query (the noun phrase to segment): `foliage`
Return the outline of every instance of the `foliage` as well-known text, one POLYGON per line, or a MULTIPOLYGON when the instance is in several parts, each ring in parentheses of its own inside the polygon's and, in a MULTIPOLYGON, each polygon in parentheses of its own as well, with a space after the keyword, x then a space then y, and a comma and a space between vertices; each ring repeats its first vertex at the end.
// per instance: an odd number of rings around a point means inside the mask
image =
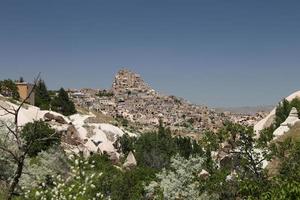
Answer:
POLYGON ((203 153, 198 143, 189 138, 181 137, 172 137, 170 129, 164 127, 161 122, 157 132, 151 132, 145 133, 138 137, 134 144, 134 148, 137 161, 139 166, 147 166, 156 169, 161 169, 169 166, 171 157, 178 154, 187 158, 191 155, 199 154, 203 153))
POLYGON ((96 185, 97 180, 102 176, 102 173, 93 173, 92 170, 95 166, 95 161, 90 162, 84 158, 73 156, 76 158, 71 161, 71 172, 68 178, 64 178, 60 175, 51 177, 40 185, 39 187, 29 190, 24 194, 24 199, 37 200, 49 200, 54 199, 58 200, 71 199, 78 200, 93 199, 103 199, 103 195, 97 190, 96 185))
MULTIPOLYGON (((203 158, 198 156, 199 157, 193 157, 186 159, 177 155, 171 159, 171 164, 169 169, 164 169, 156 175, 158 180, 152 181, 147 187, 146 185, 147 197, 149 199, 166 199, 170 200, 181 199, 189 199, 194 200, 203 199, 203 197, 199 188, 203 181, 198 177, 203 168, 203 158)), ((210 197, 205 199, 214 199, 213 196, 209 196, 210 197)))
POLYGON ((53 145, 58 144, 59 144, 60 140, 59 136, 57 134, 54 129, 50 128, 50 126, 46 123, 42 121, 36 121, 32 123, 28 123, 23 127, 22 131, 21 136, 26 142, 26 146, 30 147, 28 150, 28 154, 30 157, 35 156, 40 152, 44 150, 46 150, 53 145))
POLYGON ((16 100, 18 100, 20 97, 18 91, 17 84, 16 86, 15 82, 10 79, 5 79, 7 80, 0 81, 0 94, 4 95, 2 96, 7 96, 11 97, 16 100))
POLYGON ((259 138, 256 138, 252 127, 249 127, 227 122, 223 128, 222 128, 216 133, 207 132, 202 139, 200 143, 204 147, 206 154, 205 168, 208 170, 211 175, 201 190, 219 194, 220 199, 227 199, 246 198, 250 197, 257 198, 269 187, 268 179, 263 167, 264 162, 271 159, 273 155, 272 151, 269 148, 272 137, 269 130, 264 130, 259 138), (218 164, 213 158, 213 152, 218 152, 225 156, 220 158, 220 163, 218 164))
POLYGON ((52 110, 60 113, 67 116, 74 114, 77 112, 75 108, 75 107, 74 103, 70 100, 67 92, 62 88, 59 91, 57 96, 55 97, 54 98, 51 104, 51 106, 52 110))
POLYGON ((298 110, 298 114, 300 117, 300 112, 299 114, 300 108, 300 99, 296 98, 295 98, 290 102, 285 99, 281 102, 279 104, 276 109, 275 123, 274 124, 275 128, 279 127, 281 123, 282 123, 286 120, 289 115, 292 108, 294 107, 298 110))
POLYGON ((126 171, 119 176, 115 178, 114 183, 112 187, 112 190, 111 199, 116 200, 125 200, 129 199, 134 200, 139 200, 144 198, 145 194, 144 186, 145 184, 149 184, 155 177, 155 173, 156 171, 150 168, 144 167, 138 167, 130 171, 126 171))
POLYGON ((137 139, 136 137, 130 137, 126 132, 123 136, 118 138, 114 144, 115 148, 117 149, 119 153, 123 153, 124 155, 128 155, 128 154, 131 150, 133 153, 134 149, 134 145, 137 139))
MULTIPOLYGON (((2 181, 8 183, 10 178, 13 176, 13 172, 15 168, 15 166, 12 159, 11 158, 6 152, 2 152, 0 149, 0 184, 1 182, 2 181)), ((10 146, 12 149, 16 149, 16 147, 11 137, 7 134, 7 130, 3 127, 5 126, 0 125, 0 145, 4 147, 10 146)))
POLYGON ((53 175, 60 175, 63 177, 67 177, 67 176, 70 171, 69 161, 68 160, 63 149, 59 146, 55 146, 45 151, 40 152, 37 156, 30 159, 26 160, 24 173, 21 180, 20 181, 20 186, 23 187, 29 188, 30 187, 37 187, 39 184, 48 179, 53 175))
POLYGON ((43 110, 49 110, 50 108, 51 98, 47 89, 45 82, 41 79, 37 82, 37 83, 35 91, 35 105, 43 110))
POLYGON ((100 91, 96 94, 96 96, 103 97, 112 97, 114 95, 113 92, 108 91, 104 90, 100 91))

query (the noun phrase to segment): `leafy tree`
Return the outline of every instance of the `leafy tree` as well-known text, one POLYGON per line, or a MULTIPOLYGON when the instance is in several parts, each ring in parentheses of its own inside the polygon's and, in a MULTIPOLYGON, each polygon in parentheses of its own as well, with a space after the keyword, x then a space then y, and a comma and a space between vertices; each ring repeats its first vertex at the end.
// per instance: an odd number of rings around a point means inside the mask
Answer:
POLYGON ((41 79, 37 82, 37 85, 35 91, 35 105, 43 110, 49 110, 51 101, 51 98, 47 89, 45 82, 41 79))
POLYGON ((18 91, 18 89, 15 83, 15 82, 10 79, 5 79, 7 80, 0 81, 0 92, 2 95, 11 97, 17 100, 20 98, 18 91))
POLYGON ((296 142, 289 138, 282 142, 277 142, 274 150, 275 154, 275 158, 280 162, 279 168, 277 173, 271 180, 271 184, 270 188, 263 193, 261 199, 265 200, 268 199, 280 200, 289 199, 300 199, 300 165, 299 161, 300 157, 300 143, 296 142))
POLYGON ((168 166, 170 161, 171 157, 178 154, 188 159, 192 155, 202 155, 203 153, 201 146, 194 140, 188 137, 183 137, 179 136, 173 137, 169 128, 164 128, 162 121, 160 121, 157 131, 149 132, 145 133, 140 136, 136 138, 130 137, 126 134, 119 138, 115 144, 119 151, 126 155, 131 151, 134 151, 139 166, 150 167, 154 169, 161 169, 168 166))
POLYGON ((31 147, 28 151, 28 155, 32 157, 37 155, 39 152, 43 151, 56 144, 59 144, 60 140, 54 129, 50 128, 50 126, 46 123, 42 121, 36 121, 32 123, 28 123, 23 127, 21 137, 26 141, 26 145, 31 147))
POLYGON ((192 155, 203 155, 204 153, 201 147, 197 142, 197 141, 189 137, 188 137, 176 136, 178 137, 174 137, 173 139, 175 143, 176 148, 176 152, 183 157, 187 159, 192 155))
POLYGON ((54 98, 51 104, 51 106, 52 110, 53 110, 67 116, 74 114, 77 112, 75 108, 75 107, 74 103, 70 100, 67 92, 62 88, 59 91, 57 96, 55 97, 54 98))
POLYGON ((148 166, 155 169, 161 169, 169 165, 169 161, 172 155, 176 153, 175 145, 171 135, 170 135, 169 131, 165 132, 166 131, 160 131, 158 132, 152 132, 146 133, 140 136, 136 142, 135 145, 135 153, 138 164, 138 165, 143 166, 148 166))
POLYGON ((207 132, 202 139, 201 143, 205 150, 206 154, 206 168, 211 175, 202 189, 207 191, 217 193, 221 199, 231 199, 252 197, 256 199, 269 187, 267 176, 263 168, 263 162, 272 158, 272 153, 268 147, 272 138, 267 130, 263 133, 261 138, 256 138, 252 127, 249 127, 227 122, 224 127, 220 129, 216 134, 207 132), (214 159, 212 159, 212 152, 219 152, 220 155, 226 155, 223 159, 228 157, 228 161, 220 161, 220 168, 214 159), (226 165, 222 164, 224 162, 228 162, 226 165), (231 177, 230 180, 227 180, 228 176, 231 177))

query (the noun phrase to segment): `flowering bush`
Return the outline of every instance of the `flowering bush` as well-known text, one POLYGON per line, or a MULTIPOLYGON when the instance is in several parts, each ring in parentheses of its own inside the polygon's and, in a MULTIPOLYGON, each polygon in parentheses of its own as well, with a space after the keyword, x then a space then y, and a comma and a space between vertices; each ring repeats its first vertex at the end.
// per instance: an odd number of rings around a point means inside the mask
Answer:
POLYGON ((26 191, 24 195, 24 199, 37 200, 88 200, 86 199, 95 200, 99 200, 103 199, 103 195, 99 192, 96 191, 96 180, 101 177, 102 173, 92 173, 94 167, 95 161, 88 161, 81 157, 71 156, 71 172, 67 178, 63 178, 61 175, 48 177, 48 179, 41 183, 37 188, 30 190, 26 191))
POLYGON ((203 168, 203 158, 199 157, 192 157, 188 159, 184 159, 184 158, 177 155, 171 159, 171 164, 170 169, 163 169, 163 171, 157 174, 157 181, 152 181, 145 189, 147 193, 147 197, 150 199, 165 199, 169 200, 186 199, 194 200, 205 199, 213 199, 213 197, 206 194, 207 193, 201 194, 200 187, 201 182, 199 180, 199 175, 203 168))

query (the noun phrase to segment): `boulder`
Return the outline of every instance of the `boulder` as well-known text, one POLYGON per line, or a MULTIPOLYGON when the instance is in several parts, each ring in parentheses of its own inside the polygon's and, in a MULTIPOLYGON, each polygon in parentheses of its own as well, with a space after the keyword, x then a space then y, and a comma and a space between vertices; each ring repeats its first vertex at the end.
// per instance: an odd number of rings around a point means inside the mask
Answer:
POLYGON ((126 159, 124 165, 123 163, 123 168, 126 170, 130 170, 136 167, 137 166, 137 162, 132 152, 129 152, 129 153, 126 159))
POLYGON ((209 178, 210 175, 209 172, 205 171, 207 170, 202 169, 202 170, 199 174, 199 176, 200 178, 205 180, 209 178))
POLYGON ((52 114, 53 113, 48 112, 46 113, 45 113, 44 117, 45 121, 54 121, 61 124, 67 124, 66 120, 61 116, 52 114))
POLYGON ((54 118, 56 122, 60 123, 61 124, 67 124, 66 120, 61 116, 55 116, 55 118, 54 118))
POLYGON ((64 142, 71 145, 78 145, 82 144, 82 141, 78 135, 78 132, 74 126, 75 125, 69 125, 65 133, 62 138, 63 142, 64 142))
POLYGON ((45 121, 50 121, 55 120, 55 116, 49 112, 47 113, 45 113, 44 117, 45 121))

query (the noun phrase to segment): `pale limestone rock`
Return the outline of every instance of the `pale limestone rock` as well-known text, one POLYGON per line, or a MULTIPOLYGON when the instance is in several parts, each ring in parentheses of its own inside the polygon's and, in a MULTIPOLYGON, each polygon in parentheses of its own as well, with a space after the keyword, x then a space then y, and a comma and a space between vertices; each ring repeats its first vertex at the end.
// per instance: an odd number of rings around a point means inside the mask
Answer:
POLYGON ((129 153, 126 159, 124 165, 123 163, 123 168, 127 170, 130 170, 137 166, 137 162, 132 152, 129 152, 129 153))
MULTIPOLYGON (((265 128, 271 127, 270 126, 273 122, 275 118, 276 112, 276 108, 274 108, 267 117, 266 117, 260 121, 254 126, 254 130, 257 136, 259 136, 259 132, 265 128)), ((285 99, 290 102, 294 99, 296 98, 300 98, 300 91, 297 91, 293 93, 287 97, 285 99)))
POLYGON ((207 170, 201 169, 203 170, 199 173, 199 177, 202 179, 206 179, 205 180, 209 178, 210 175, 209 172, 205 171, 207 170))
POLYGON ((298 117, 298 113, 297 109, 293 107, 287 119, 275 130, 273 134, 274 134, 275 138, 282 135, 290 130, 290 127, 294 125, 296 122, 300 121, 298 117))

